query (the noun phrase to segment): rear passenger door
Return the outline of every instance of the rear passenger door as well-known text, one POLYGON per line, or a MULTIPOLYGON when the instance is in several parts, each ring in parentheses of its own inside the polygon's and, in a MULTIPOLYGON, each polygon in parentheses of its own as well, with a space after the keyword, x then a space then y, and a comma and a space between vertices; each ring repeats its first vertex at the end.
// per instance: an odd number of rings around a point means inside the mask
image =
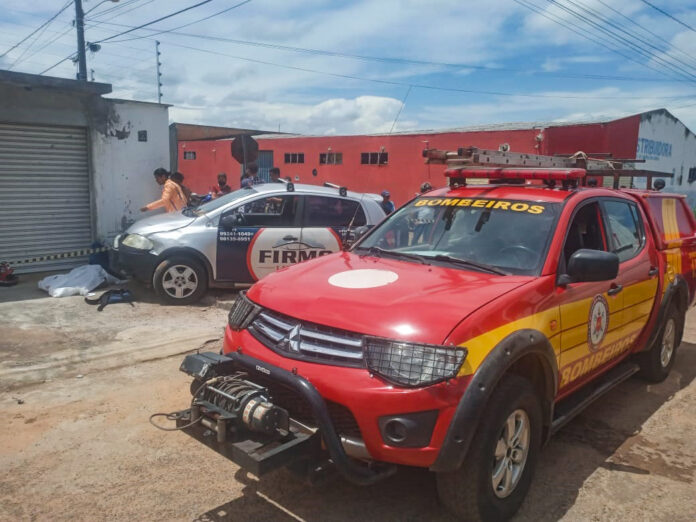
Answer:
POLYGON ((302 223, 302 249, 299 254, 299 261, 318 257, 330 253, 338 251, 342 248, 348 229, 366 225, 366 217, 361 205, 358 201, 340 197, 313 195, 304 196, 302 223))

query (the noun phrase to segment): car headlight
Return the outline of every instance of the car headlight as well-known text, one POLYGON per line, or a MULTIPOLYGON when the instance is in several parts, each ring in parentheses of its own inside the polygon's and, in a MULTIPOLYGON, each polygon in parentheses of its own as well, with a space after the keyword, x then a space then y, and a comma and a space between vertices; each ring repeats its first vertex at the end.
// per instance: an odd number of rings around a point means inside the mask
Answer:
POLYGON ((364 347, 364 354, 368 369, 388 381, 401 386, 414 387, 429 385, 456 377, 467 354, 466 349, 461 347, 446 347, 437 345, 403 342, 377 338, 366 337, 364 347))
POLYGON ((153 242, 146 237, 138 234, 128 234, 123 241, 122 244, 131 248, 142 250, 151 250, 154 246, 153 242))
POLYGON ((228 316, 228 323, 231 328, 236 331, 246 329, 255 318, 257 314, 261 309, 258 305, 255 304, 246 297, 246 292, 240 292, 231 309, 228 316))

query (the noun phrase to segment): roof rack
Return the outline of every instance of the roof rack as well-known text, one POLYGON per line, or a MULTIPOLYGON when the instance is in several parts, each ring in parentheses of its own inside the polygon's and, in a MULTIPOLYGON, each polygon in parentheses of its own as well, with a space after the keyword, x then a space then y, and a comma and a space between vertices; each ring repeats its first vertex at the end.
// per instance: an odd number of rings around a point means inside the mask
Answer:
POLYGON ((569 156, 549 156, 510 152, 505 150, 491 150, 474 147, 463 147, 453 151, 426 149, 422 152, 427 164, 447 164, 445 175, 449 177, 451 184, 470 178, 487 178, 498 183, 517 183, 530 179, 538 179, 550 186, 555 186, 558 181, 566 188, 597 185, 597 178, 613 177, 613 188, 619 189, 619 177, 645 177, 647 189, 652 189, 653 178, 671 178, 674 174, 655 171, 624 168, 624 163, 643 163, 642 159, 623 159, 619 160, 591 157, 581 151, 569 156))

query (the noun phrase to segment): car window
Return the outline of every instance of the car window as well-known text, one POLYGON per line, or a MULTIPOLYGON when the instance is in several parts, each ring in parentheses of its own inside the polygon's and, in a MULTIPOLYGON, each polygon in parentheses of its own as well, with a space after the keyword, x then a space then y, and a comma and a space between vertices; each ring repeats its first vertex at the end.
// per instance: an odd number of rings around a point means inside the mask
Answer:
POLYGON ((208 213, 224 206, 236 200, 256 193, 255 189, 249 188, 244 188, 229 193, 219 197, 201 205, 195 209, 197 214, 203 214, 208 213))
POLYGON ((610 200, 603 203, 608 223, 611 249, 611 251, 618 255, 621 262, 633 258, 641 248, 643 243, 643 234, 637 218, 637 209, 633 203, 620 201, 610 200))
POLYGON ((305 196, 303 227, 347 227, 352 223, 353 226, 362 226, 366 224, 366 218, 363 209, 359 202, 347 199, 335 197, 317 196, 305 196))
POLYGON ((582 249, 605 250, 604 240, 603 240, 599 209, 597 203, 591 203, 583 206, 576 213, 568 229, 563 251, 564 263, 568 261, 575 251, 582 249))
POLYGON ((243 226, 284 227, 289 227, 296 226, 296 217, 299 200, 299 196, 293 195, 277 195, 259 198, 244 204, 226 213, 227 214, 235 213, 239 215, 239 222, 243 226))

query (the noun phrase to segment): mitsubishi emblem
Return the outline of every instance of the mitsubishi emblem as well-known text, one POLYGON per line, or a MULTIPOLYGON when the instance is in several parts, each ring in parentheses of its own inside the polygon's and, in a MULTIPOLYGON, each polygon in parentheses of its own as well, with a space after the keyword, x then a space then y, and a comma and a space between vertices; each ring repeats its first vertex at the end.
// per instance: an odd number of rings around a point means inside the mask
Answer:
POLYGON ((301 325, 297 324, 286 334, 281 342, 283 345, 288 347, 292 351, 296 353, 300 353, 301 331, 301 325))

